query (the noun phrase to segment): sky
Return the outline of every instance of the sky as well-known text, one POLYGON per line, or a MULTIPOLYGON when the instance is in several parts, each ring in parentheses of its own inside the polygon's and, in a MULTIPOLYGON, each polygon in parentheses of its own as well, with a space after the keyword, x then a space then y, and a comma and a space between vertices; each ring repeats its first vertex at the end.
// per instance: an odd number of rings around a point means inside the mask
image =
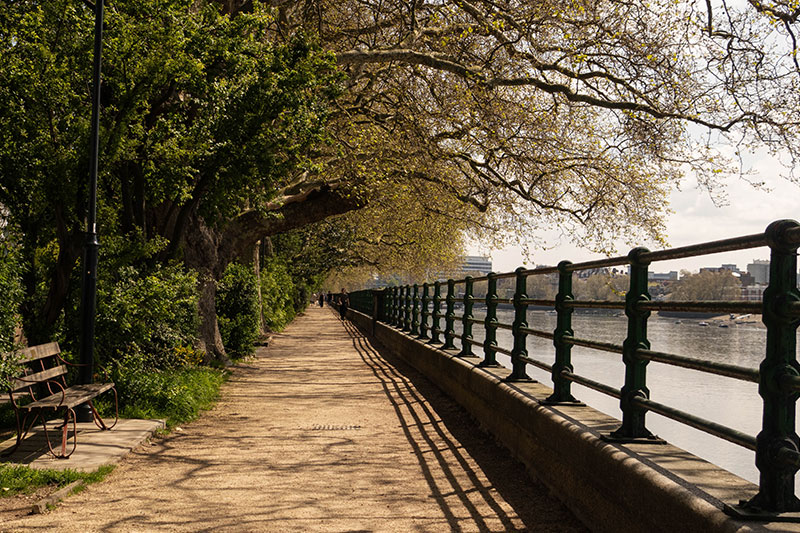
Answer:
MULTIPOLYGON (((675 212, 666 219, 666 235, 670 248, 763 232, 770 222, 784 218, 800 220, 800 186, 779 176, 787 170, 765 154, 753 162, 752 168, 754 173, 749 179, 766 181, 768 190, 758 190, 741 178, 732 178, 727 181, 728 206, 716 207, 707 192, 696 187, 688 177, 684 182, 681 191, 674 191, 670 199, 671 209, 675 212)), ((521 248, 513 246, 490 252, 494 272, 510 272, 519 266, 554 265, 564 259, 576 262, 602 258, 599 254, 564 243, 558 244, 557 233, 551 235, 541 234, 555 247, 547 250, 533 250, 532 260, 523 258, 521 248)), ((715 267, 725 263, 734 263, 742 270, 755 259, 769 259, 769 250, 765 247, 754 249, 656 263, 651 266, 651 271, 660 272, 687 270, 695 272, 702 267, 715 267)), ((486 250, 481 250, 479 246, 472 246, 468 252, 472 255, 486 255, 486 250)), ((625 255, 630 247, 621 242, 617 247, 621 255, 625 255)), ((660 249, 656 246, 647 246, 652 250, 660 249)))

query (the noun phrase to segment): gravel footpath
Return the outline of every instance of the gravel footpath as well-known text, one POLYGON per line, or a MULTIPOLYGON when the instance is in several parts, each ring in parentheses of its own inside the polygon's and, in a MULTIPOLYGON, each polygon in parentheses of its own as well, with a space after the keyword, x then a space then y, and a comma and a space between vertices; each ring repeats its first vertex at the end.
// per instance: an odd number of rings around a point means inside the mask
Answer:
POLYGON ((339 321, 331 310, 312 307, 249 361, 235 367, 216 408, 164 438, 139 447, 103 482, 69 498, 48 514, 23 517, 0 525, 1 531, 192 531, 529 531, 558 532, 585 531, 575 518, 540 485, 528 478, 523 467, 479 429, 462 409, 411 368, 371 345, 351 324, 339 321))

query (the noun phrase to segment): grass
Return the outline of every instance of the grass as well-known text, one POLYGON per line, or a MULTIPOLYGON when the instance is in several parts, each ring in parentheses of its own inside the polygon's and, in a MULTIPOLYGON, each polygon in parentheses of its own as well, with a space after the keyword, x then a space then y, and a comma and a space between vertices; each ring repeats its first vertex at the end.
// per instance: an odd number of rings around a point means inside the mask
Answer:
MULTIPOLYGON (((165 419, 168 428, 196 419, 202 411, 211 408, 218 398, 220 388, 228 376, 228 371, 204 366, 188 366, 174 369, 155 371, 129 370, 118 370, 113 377, 119 395, 120 417, 125 418, 150 419, 165 419)), ((112 412, 111 398, 104 398, 99 402, 94 403, 105 416, 112 412)))
POLYGON ((8 497, 23 493, 28 494, 43 486, 54 486, 58 487, 65 486, 74 481, 83 480, 87 485, 101 481, 114 469, 113 465, 102 466, 96 471, 87 473, 70 470, 41 470, 24 466, 10 465, 0 465, 0 497, 8 497))

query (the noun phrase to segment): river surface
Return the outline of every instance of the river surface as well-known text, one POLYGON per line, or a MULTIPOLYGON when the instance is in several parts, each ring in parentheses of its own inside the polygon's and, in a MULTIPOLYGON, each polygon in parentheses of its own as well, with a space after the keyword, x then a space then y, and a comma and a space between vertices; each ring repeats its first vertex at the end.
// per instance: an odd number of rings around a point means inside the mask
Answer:
MULTIPOLYGON (((758 394, 757 384, 671 366, 651 361, 648 366, 647 381, 651 399, 755 436, 760 430, 763 403, 758 394)), ((755 368, 760 364, 765 352, 766 330, 760 323, 740 324, 724 328, 711 320, 708 326, 699 325, 702 320, 659 317, 653 314, 648 323, 648 338, 653 350, 755 368)), ((647 414, 647 428, 662 438, 754 483, 758 483, 758 473, 754 461, 754 452, 651 412, 647 414)), ((621 355, 575 346, 572 350, 572 361, 575 373, 620 389, 624 382, 624 368, 621 355)), ((623 344, 628 320, 623 316, 585 315, 573 314, 573 334, 580 338, 623 344)), ((621 419, 618 400, 574 383, 571 390, 576 398, 605 413, 621 419)), ((555 356, 552 340, 528 335, 528 356, 553 365, 555 356)), ((556 324, 556 315, 544 311, 532 310, 528 312, 529 328, 553 332, 556 324)), ((528 364, 528 375, 546 385, 553 386, 550 374, 528 364)), ((499 329, 497 333, 498 346, 511 350, 513 343, 511 331, 499 329)), ((498 309, 498 321, 509 324, 513 322, 513 310, 498 309)), ((484 340, 484 327, 477 323, 473 329, 474 340, 484 340)), ((504 366, 511 368, 510 357, 497 353, 497 359, 504 366)), ((483 319, 485 310, 475 308, 474 317, 483 319)), ((484 356, 481 347, 473 347, 476 356, 484 356)), ((456 321, 456 333, 461 333, 460 319, 456 321)), ((456 346, 461 347, 460 339, 455 339, 456 346)), ((800 482, 796 489, 800 494, 800 482)))

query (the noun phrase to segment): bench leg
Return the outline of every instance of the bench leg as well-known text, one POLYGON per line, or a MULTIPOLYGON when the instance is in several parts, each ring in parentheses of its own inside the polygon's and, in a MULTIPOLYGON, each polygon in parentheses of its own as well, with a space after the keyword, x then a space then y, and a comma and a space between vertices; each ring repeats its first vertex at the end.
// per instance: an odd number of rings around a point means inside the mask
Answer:
POLYGON ((31 413, 30 411, 27 411, 21 423, 18 410, 16 413, 17 425, 16 443, 10 448, 2 453, 2 456, 8 456, 14 453, 20 445, 22 441, 36 422, 40 415, 39 412, 34 416, 30 424, 26 427, 27 420, 31 413))
POLYGON ((90 407, 93 414, 93 418, 96 425, 102 430, 110 430, 117 424, 119 416, 118 411, 118 398, 116 388, 111 388, 114 394, 115 404, 115 420, 113 424, 107 426, 102 418, 95 408, 92 402, 90 400, 88 403, 90 407))
POLYGON ((50 453, 55 457, 61 459, 67 459, 75 451, 77 444, 77 425, 75 412, 71 409, 67 409, 65 412, 63 425, 61 427, 62 433, 60 454, 55 452, 51 443, 44 418, 42 419, 44 431, 50 453), (67 444, 69 433, 70 417, 72 421, 73 441, 72 448, 67 454, 67 444))

